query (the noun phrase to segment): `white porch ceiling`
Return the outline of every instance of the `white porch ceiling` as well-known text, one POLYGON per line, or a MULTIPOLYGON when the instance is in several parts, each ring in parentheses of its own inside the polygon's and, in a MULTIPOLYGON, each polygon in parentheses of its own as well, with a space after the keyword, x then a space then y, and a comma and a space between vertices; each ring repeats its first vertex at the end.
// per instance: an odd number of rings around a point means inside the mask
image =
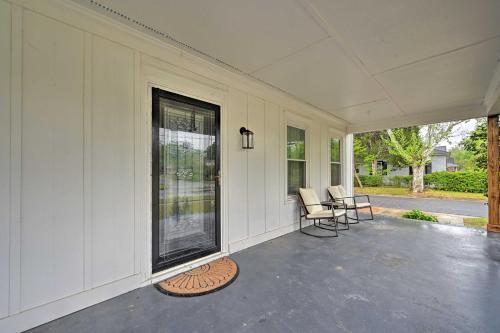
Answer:
MULTIPOLYGON (((496 83, 492 82, 493 75, 500 62, 500 0, 308 0, 207 0, 74 0, 97 10, 103 11, 96 3, 105 6, 155 29, 207 55, 301 99, 352 124, 375 121, 394 118, 423 119, 421 115, 431 115, 434 110, 447 110, 449 119, 454 118, 453 107, 457 108, 456 117, 486 115, 486 109, 482 104, 489 87, 496 83), (471 106, 471 112, 464 115, 464 106, 471 106)), ((114 17, 108 10, 103 12, 114 17)))

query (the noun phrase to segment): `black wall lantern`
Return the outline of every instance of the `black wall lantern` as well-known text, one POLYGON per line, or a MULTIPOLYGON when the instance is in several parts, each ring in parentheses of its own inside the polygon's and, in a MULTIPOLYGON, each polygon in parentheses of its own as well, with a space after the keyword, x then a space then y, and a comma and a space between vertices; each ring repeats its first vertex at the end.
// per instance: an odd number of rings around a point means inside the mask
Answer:
POLYGON ((240 129, 240 133, 242 137, 242 148, 245 149, 254 149, 254 133, 248 129, 244 128, 246 127, 241 127, 240 129))

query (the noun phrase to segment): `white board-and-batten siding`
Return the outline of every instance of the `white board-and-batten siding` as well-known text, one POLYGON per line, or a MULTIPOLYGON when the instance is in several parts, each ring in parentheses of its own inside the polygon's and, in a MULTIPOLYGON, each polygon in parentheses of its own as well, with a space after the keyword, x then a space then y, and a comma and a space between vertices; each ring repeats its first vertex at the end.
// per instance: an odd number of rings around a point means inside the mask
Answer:
POLYGON ((294 230, 298 216, 296 202, 286 196, 286 125, 290 122, 308 129, 308 183, 323 195, 329 180, 328 161, 325 157, 332 127, 344 136, 345 124, 312 107, 261 83, 180 51, 172 46, 142 34, 66 1, 0 1, 0 141, 0 331, 7 332, 27 329, 149 283, 155 278, 151 273, 151 174, 150 169, 151 103, 150 88, 155 86, 221 105, 222 159, 222 247, 224 253, 231 253, 294 230), (255 150, 242 150, 239 129, 243 125, 255 132, 255 150))

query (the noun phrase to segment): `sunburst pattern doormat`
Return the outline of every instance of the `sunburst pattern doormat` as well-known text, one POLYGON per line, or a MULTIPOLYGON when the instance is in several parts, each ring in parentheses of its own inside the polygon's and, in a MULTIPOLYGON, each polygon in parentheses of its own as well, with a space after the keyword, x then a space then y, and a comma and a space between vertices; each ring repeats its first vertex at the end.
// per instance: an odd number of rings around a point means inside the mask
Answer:
POLYGON ((165 280, 155 285, 158 290, 169 295, 186 297, 204 295, 221 289, 229 285, 236 279, 239 270, 235 261, 228 257, 223 257, 203 265, 165 280))

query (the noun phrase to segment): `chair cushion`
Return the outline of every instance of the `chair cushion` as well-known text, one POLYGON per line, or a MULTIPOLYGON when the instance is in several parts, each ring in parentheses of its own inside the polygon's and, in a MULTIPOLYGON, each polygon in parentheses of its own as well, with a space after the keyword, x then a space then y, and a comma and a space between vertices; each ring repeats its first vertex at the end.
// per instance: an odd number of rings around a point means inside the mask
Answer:
MULTIPOLYGON (((324 210, 309 214, 307 216, 308 219, 333 218, 333 211, 331 210, 324 210)), ((343 209, 338 209, 334 211, 335 213, 335 217, 337 217, 342 216, 346 214, 346 211, 343 209)))
POLYGON ((347 205, 354 205, 354 202, 352 198, 342 199, 348 196, 345 190, 342 185, 338 185, 336 186, 330 186, 328 189, 329 193, 333 196, 332 197, 338 201, 342 201, 347 205))
POLYGON ((339 191, 337 186, 330 186, 329 185, 328 190, 330 194, 334 199, 338 199, 342 197, 339 191))
POLYGON ((300 188, 299 191, 301 197, 303 201, 306 206, 307 212, 310 214, 324 210, 319 199, 314 190, 315 189, 307 188, 300 188))

